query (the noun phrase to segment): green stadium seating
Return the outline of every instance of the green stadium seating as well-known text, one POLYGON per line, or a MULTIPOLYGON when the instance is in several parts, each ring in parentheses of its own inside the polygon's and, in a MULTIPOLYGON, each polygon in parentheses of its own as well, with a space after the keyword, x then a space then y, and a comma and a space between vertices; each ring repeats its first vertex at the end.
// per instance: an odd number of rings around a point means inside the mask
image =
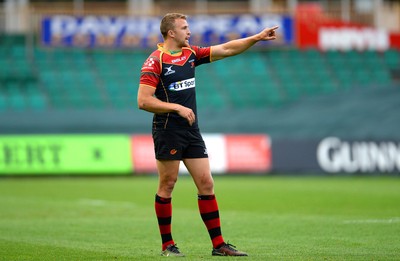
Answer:
MULTIPOLYGON (((199 67, 196 72, 198 105, 202 107, 218 109, 229 108, 261 108, 281 106, 289 102, 293 102, 308 96, 321 95, 344 91, 353 88, 363 88, 369 86, 393 86, 392 71, 400 68, 400 51, 392 49, 383 52, 371 51, 328 51, 324 52, 314 49, 299 50, 295 49, 269 49, 267 50, 251 50, 238 56, 199 67)), ((76 49, 49 49, 37 47, 33 51, 33 59, 29 58, 24 39, 13 41, 3 40, 0 46, 0 111, 9 110, 84 109, 100 109, 107 108, 124 109, 137 108, 136 96, 141 66, 150 53, 143 51, 94 50, 76 49)))
POLYGON ((398 69, 400 66, 400 51, 392 49, 391 49, 383 53, 385 64, 391 69, 398 69))

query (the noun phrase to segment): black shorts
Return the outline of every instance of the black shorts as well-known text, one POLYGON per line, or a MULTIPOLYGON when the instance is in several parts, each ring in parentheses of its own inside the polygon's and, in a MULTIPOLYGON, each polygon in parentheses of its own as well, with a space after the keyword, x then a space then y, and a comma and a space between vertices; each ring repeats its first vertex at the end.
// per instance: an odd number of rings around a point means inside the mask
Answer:
POLYGON ((199 129, 163 129, 159 130, 153 130, 152 134, 153 136, 154 146, 156 159, 163 160, 180 160, 190 158, 208 158, 208 155, 205 143, 200 133, 199 129))

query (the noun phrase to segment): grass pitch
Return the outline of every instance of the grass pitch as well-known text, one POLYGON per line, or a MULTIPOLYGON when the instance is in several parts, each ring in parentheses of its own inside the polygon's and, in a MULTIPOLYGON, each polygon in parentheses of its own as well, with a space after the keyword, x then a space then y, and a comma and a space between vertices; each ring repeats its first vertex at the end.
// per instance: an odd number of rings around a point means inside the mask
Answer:
MULTIPOLYGON (((224 238, 250 254, 247 260, 400 260, 400 179, 396 177, 312 177, 216 176, 215 181, 224 238)), ((0 178, 0 260, 165 260, 159 256, 161 243, 154 211, 154 196, 157 185, 157 176, 146 177, 52 178, 0 178)), ((224 257, 211 257, 211 243, 197 208, 196 190, 189 176, 181 176, 177 184, 173 198, 173 235, 178 246, 186 255, 185 260, 220 260, 224 257)))

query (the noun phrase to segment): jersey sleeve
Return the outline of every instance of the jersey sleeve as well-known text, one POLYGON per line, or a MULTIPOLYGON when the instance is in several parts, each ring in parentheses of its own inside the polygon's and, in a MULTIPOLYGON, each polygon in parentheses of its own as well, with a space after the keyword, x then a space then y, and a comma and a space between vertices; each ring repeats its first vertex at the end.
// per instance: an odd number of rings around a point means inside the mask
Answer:
POLYGON ((160 73, 161 69, 160 62, 159 58, 153 55, 150 55, 146 60, 143 65, 141 69, 140 84, 150 86, 156 88, 159 82, 160 78, 160 73))
POLYGON ((194 52, 196 56, 196 60, 195 65, 197 66, 203 64, 212 62, 211 61, 211 47, 207 47, 191 46, 191 48, 194 52))

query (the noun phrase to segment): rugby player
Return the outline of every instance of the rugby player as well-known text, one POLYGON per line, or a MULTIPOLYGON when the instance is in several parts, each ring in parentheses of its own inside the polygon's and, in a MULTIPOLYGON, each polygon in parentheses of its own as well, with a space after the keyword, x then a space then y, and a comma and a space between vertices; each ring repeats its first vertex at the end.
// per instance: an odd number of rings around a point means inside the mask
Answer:
POLYGON ((142 67, 137 99, 139 109, 153 113, 152 135, 153 139, 159 179, 157 192, 155 196, 155 210, 162 241, 162 247, 161 256, 184 256, 175 243, 171 231, 172 203, 172 192, 177 181, 180 162, 184 163, 190 174, 197 188, 198 204, 200 215, 208 231, 212 244, 212 255, 219 256, 247 256, 247 253, 237 250, 235 246, 226 242, 222 236, 218 206, 214 191, 214 182, 212 176, 206 147, 199 129, 197 116, 195 92, 196 88, 195 73, 195 67, 203 64, 212 62, 242 53, 258 42, 277 39, 275 32, 278 27, 267 28, 258 33, 251 36, 208 47, 190 46, 189 41, 191 34, 185 14, 169 13, 164 16, 160 25, 160 29, 164 42, 159 44, 156 50, 150 54, 142 67))

